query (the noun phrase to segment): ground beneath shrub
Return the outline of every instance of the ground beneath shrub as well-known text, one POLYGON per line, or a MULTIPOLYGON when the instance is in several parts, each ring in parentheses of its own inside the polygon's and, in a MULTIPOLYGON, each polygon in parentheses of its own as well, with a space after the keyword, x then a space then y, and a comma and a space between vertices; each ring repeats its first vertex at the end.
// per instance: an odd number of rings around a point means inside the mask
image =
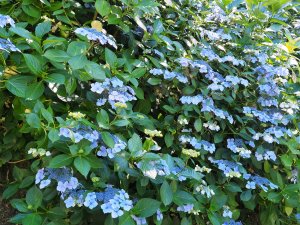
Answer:
MULTIPOLYGON (((3 201, 0 197, 0 225, 10 225, 12 224, 7 221, 15 214, 15 213, 14 209, 10 207, 9 203, 5 201, 3 201)), ((0 193, 3 193, 3 188, 0 188, 0 193)))
POLYGON ((15 210, 10 206, 9 202, 2 199, 2 194, 5 189, 4 186, 4 182, 7 182, 7 173, 8 169, 2 167, 0 170, 0 225, 10 225, 13 223, 9 223, 8 220, 16 214, 15 210))

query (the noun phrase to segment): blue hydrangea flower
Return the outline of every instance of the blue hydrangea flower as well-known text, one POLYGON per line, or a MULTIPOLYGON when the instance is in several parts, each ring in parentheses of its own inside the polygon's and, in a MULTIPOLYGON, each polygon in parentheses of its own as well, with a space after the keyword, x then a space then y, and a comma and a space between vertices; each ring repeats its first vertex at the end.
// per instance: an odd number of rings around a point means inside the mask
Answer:
POLYGON ((161 159, 156 159, 158 160, 147 160, 141 161, 136 164, 137 168, 138 168, 143 172, 144 176, 146 176, 152 179, 155 179, 158 175, 161 176, 166 176, 170 175, 171 172, 170 169, 165 160, 161 159))
POLYGON ((244 172, 240 163, 233 162, 226 160, 214 160, 213 158, 209 157, 209 161, 216 165, 223 172, 226 177, 237 177, 237 178, 241 177, 244 172))
POLYGON ((100 83, 98 82, 91 84, 91 91, 101 95, 101 98, 98 99, 97 104, 99 106, 101 106, 108 102, 114 110, 116 107, 116 103, 127 104, 125 103, 136 99, 134 90, 130 87, 129 86, 125 86, 123 82, 119 79, 115 77, 112 78, 106 78, 104 82, 100 83))
POLYGON ((179 137, 179 141, 183 144, 190 143, 188 144, 192 145, 195 149, 200 150, 202 149, 211 153, 214 153, 216 149, 216 148, 214 144, 204 140, 199 140, 194 137, 189 136, 185 135, 183 135, 179 137))
POLYGON ((233 220, 231 220, 226 222, 225 222, 221 225, 244 225, 240 222, 237 222, 233 220))
POLYGON ((39 185, 40 189, 42 189, 48 186, 51 182, 51 180, 49 179, 45 179, 47 180, 42 180, 40 183, 40 187, 39 185))
POLYGON ((187 83, 188 81, 187 77, 186 77, 182 74, 178 72, 171 72, 167 70, 164 70, 155 68, 148 71, 153 75, 163 75, 165 80, 171 80, 175 78, 180 82, 183 83, 187 83))
POLYGON ((91 192, 90 194, 89 192, 85 198, 84 202, 84 206, 85 206, 91 209, 95 208, 98 204, 97 201, 97 197, 95 192, 91 192))
POLYGON ((128 211, 133 207, 133 203, 130 199, 129 201, 129 196, 124 190, 120 190, 117 194, 113 195, 115 196, 107 202, 101 205, 101 209, 103 210, 103 213, 111 213, 112 218, 116 218, 123 215, 124 214, 124 210, 127 211, 128 211))
POLYGON ((75 31, 75 33, 80 35, 88 37, 86 38, 93 41, 98 41, 103 45, 108 44, 112 46, 117 49, 116 41, 115 40, 111 35, 107 35, 102 32, 95 30, 97 29, 91 28, 77 28, 75 31))
POLYGON ((35 177, 35 184, 39 184, 45 177, 45 173, 44 168, 40 169, 39 169, 35 177))
POLYGON ((250 158, 251 156, 251 151, 245 148, 245 145, 242 139, 227 139, 227 148, 229 148, 232 152, 237 153, 243 158, 250 158))
POLYGON ((259 187, 260 187, 266 192, 268 191, 268 187, 272 189, 276 189, 279 187, 268 180, 269 179, 256 175, 254 176, 250 176, 250 177, 246 185, 246 188, 249 189, 255 189, 257 185, 259 187))
POLYGON ((223 208, 224 208, 223 212, 222 216, 223 214, 223 217, 227 217, 232 218, 232 212, 228 206, 224 206, 223 208))
POLYGON ((2 28, 9 24, 9 25, 13 27, 15 26, 15 22, 10 16, 6 15, 4 15, 0 14, 0 27, 2 28))
POLYGON ((8 39, 6 39, 0 38, 0 50, 6 51, 8 52, 13 51, 11 52, 16 52, 16 51, 20 52, 20 50, 8 39))
POLYGON ((147 222, 145 218, 143 217, 138 217, 134 215, 131 215, 131 216, 136 223, 136 225, 143 225, 147 224, 147 222))
POLYGON ((177 209, 178 212, 185 212, 189 213, 193 210, 194 206, 193 204, 185 204, 187 205, 178 206, 177 209))
POLYGON ((66 208, 76 207, 75 206, 76 204, 74 198, 70 196, 65 200, 64 201, 64 202, 66 206, 66 208))
POLYGON ((159 209, 158 209, 156 213, 158 215, 156 217, 158 221, 162 221, 163 219, 163 215, 159 209))

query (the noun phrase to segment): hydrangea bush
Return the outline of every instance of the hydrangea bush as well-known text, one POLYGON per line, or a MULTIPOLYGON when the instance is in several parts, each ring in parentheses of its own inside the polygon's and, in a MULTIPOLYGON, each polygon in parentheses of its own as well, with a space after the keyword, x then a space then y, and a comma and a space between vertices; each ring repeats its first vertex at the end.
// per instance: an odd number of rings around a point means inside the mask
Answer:
POLYGON ((11 219, 11 223, 29 225, 101 224, 110 225, 174 224, 189 225, 248 225, 261 224, 265 225, 296 224, 300 221, 300 187, 298 179, 300 146, 299 119, 299 52, 300 4, 290 0, 115 0, 91 0, 75 1, 35 0, 17 1, 5 0, 0 2, 0 26, 1 124, 0 165, 8 171, 3 196, 19 212, 11 219))

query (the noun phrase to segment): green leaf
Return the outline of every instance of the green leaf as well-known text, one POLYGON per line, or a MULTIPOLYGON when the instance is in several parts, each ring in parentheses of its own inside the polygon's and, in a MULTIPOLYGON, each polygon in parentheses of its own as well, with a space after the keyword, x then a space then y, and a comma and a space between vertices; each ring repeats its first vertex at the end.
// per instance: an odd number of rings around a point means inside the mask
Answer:
POLYGON ((285 154, 281 156, 280 157, 280 158, 283 164, 286 168, 291 168, 291 167, 293 163, 293 158, 289 155, 285 154))
POLYGON ((143 198, 138 201, 132 210, 133 213, 140 216, 141 217, 148 217, 152 216, 156 212, 159 207, 161 203, 158 201, 153 199, 147 198, 143 198))
POLYGON ((35 34, 36 36, 41 38, 42 37, 46 34, 50 32, 51 28, 51 23, 50 21, 46 21, 41 23, 40 23, 36 26, 35 30, 35 34))
POLYGON ((160 196, 162 201, 164 205, 168 205, 171 204, 171 203, 173 199, 173 193, 171 187, 168 183, 167 181, 164 181, 162 185, 161 184, 160 192, 160 196))
POLYGON ((247 190, 247 191, 242 192, 240 196, 240 199, 243 201, 249 201, 251 199, 252 195, 251 190, 247 190))
POLYGON ((29 127, 35 128, 39 128, 41 127, 41 123, 39 117, 38 118, 37 114, 33 113, 29 113, 31 114, 26 115, 26 119, 27 123, 31 126, 29 127))
POLYGON ((101 132, 101 135, 103 140, 105 144, 111 148, 113 148, 115 143, 114 142, 114 141, 110 133, 106 132, 101 132))
POLYGON ((64 84, 65 82, 65 76, 61 74, 54 73, 49 75, 45 78, 45 81, 53 83, 64 84))
POLYGON ((202 129, 202 123, 201 119, 196 119, 198 120, 195 120, 194 126, 197 132, 200 132, 202 129))
POLYGON ((75 168, 84 176, 87 177, 88 174, 91 168, 91 167, 88 161, 82 157, 77 157, 76 159, 75 157, 74 164, 75 168))
POLYGON ((54 123, 53 117, 51 113, 47 110, 43 108, 41 110, 42 116, 46 119, 48 123, 54 123))
POLYGON ((235 183, 231 183, 233 182, 229 183, 229 184, 225 186, 226 190, 227 190, 234 193, 237 192, 242 192, 242 191, 239 185, 235 183))
POLYGON ((25 61, 27 65, 30 70, 31 71, 36 75, 40 75, 42 72, 43 66, 40 59, 39 60, 36 56, 29 54, 23 54, 25 61))
POLYGON ((25 225, 41 225, 42 223, 42 217, 38 214, 27 214, 23 220, 22 219, 22 224, 25 225))
POLYGON ((171 147, 173 145, 174 137, 171 133, 168 132, 164 137, 165 142, 167 147, 171 147))
POLYGON ((128 143, 128 148, 130 152, 137 152, 142 150, 142 141, 140 137, 135 132, 129 140, 128 143))
POLYGON ((132 218, 130 213, 126 212, 119 218, 119 222, 118 225, 134 225, 136 224, 134 220, 132 218))
POLYGON ((88 44, 86 42, 78 41, 74 41, 72 42, 68 45, 67 53, 71 56, 84 55, 85 55, 87 50, 88 50, 88 44))
POLYGON ((13 77, 8 80, 7 80, 5 84, 7 89, 13 94, 16 96, 24 98, 27 90, 27 83, 32 80, 32 77, 26 76, 13 76, 13 77))
POLYGON ((104 69, 98 64, 94 62, 87 62, 84 68, 87 73, 92 77, 95 79, 100 80, 104 80, 106 77, 104 69))
POLYGON ((59 155, 53 158, 50 162, 49 167, 52 168, 58 168, 69 165, 71 164, 73 160, 72 156, 66 155, 67 154, 62 154, 60 155, 59 155))
POLYGON ((111 123, 111 125, 117 126, 120 127, 126 126, 130 124, 131 123, 127 120, 126 119, 122 120, 116 120, 111 123))
POLYGON ((16 27, 11 27, 9 30, 14 33, 24 38, 28 39, 32 39, 33 35, 28 31, 25 29, 24 28, 15 26, 16 27))
POLYGON ((22 212, 28 212, 27 204, 23 201, 25 200, 18 199, 14 199, 10 201, 10 203, 12 206, 13 207, 19 211, 22 212))
POLYGON ((109 64, 111 68, 115 68, 116 66, 117 61, 117 57, 116 54, 109 49, 107 48, 105 48, 105 59, 108 64, 109 64))
POLYGON ((101 109, 100 112, 98 112, 96 117, 98 125, 99 125, 99 127, 106 129, 110 128, 109 127, 109 116, 107 112, 103 109, 101 109))
POLYGON ((43 195, 40 189, 35 186, 34 186, 28 190, 26 194, 26 202, 28 206, 32 206, 33 209, 37 209, 41 204, 43 199, 43 195))
POLYGON ((32 5, 22 4, 22 8, 23 10, 28 16, 36 18, 40 18, 41 17, 41 13, 39 9, 36 6, 32 5))
POLYGON ((209 212, 208 215, 209 219, 212 224, 213 225, 221 225, 221 223, 220 223, 218 218, 215 213, 211 212, 209 212))
POLYGON ((75 55, 77 56, 73 56, 68 62, 73 70, 76 70, 84 68, 85 65, 88 61, 86 56, 84 55, 75 55))
POLYGON ((2 196, 3 199, 7 199, 11 197, 18 191, 19 185, 20 184, 16 183, 14 184, 8 185, 8 187, 3 191, 2 196))
POLYGON ((19 187, 20 188, 26 188, 30 186, 34 183, 35 179, 35 177, 33 176, 27 176, 29 177, 25 177, 22 181, 19 187))
POLYGON ((52 142, 58 141, 60 139, 59 135, 59 131, 53 128, 49 131, 48 136, 48 137, 51 141, 52 142))
POLYGON ((96 0, 95 7, 97 11, 101 16, 105 16, 109 14, 110 14, 110 5, 107 1, 103 0, 96 0))
POLYGON ((191 204, 196 202, 196 200, 190 193, 183 191, 177 191, 174 195, 173 199, 174 203, 178 205, 191 204))
POLYGON ((214 196, 212 197, 210 205, 210 210, 212 211, 216 211, 220 209, 224 206, 227 201, 227 196, 221 192, 218 193, 214 196))
POLYGON ((33 83, 29 85, 26 91, 26 99, 29 100, 35 100, 42 96, 44 92, 44 86, 42 82, 38 82, 40 83, 33 83))
POLYGON ((44 55, 45 57, 51 61, 56 62, 67 62, 70 58, 70 56, 64 51, 63 50, 51 49, 52 50, 47 50, 44 55))

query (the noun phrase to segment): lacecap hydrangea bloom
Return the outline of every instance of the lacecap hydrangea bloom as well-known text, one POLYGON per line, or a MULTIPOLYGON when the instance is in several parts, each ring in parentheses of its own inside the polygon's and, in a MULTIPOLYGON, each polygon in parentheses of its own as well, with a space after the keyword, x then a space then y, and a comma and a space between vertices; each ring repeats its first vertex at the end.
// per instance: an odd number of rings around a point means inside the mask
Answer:
POLYGON ((115 77, 111 78, 106 78, 104 82, 100 83, 101 82, 98 82, 91 84, 91 91, 96 93, 100 95, 102 97, 97 100, 97 106, 102 106, 107 102, 110 104, 113 109, 115 109, 118 103, 125 104, 130 101, 135 100, 136 100, 135 93, 133 89, 131 87, 124 85, 123 81, 115 77))
POLYGON ((88 40, 97 41, 101 42, 99 43, 103 45, 109 44, 115 48, 117 48, 116 42, 113 36, 104 34, 104 33, 93 28, 77 28, 74 32, 77 34, 87 37, 88 40))

